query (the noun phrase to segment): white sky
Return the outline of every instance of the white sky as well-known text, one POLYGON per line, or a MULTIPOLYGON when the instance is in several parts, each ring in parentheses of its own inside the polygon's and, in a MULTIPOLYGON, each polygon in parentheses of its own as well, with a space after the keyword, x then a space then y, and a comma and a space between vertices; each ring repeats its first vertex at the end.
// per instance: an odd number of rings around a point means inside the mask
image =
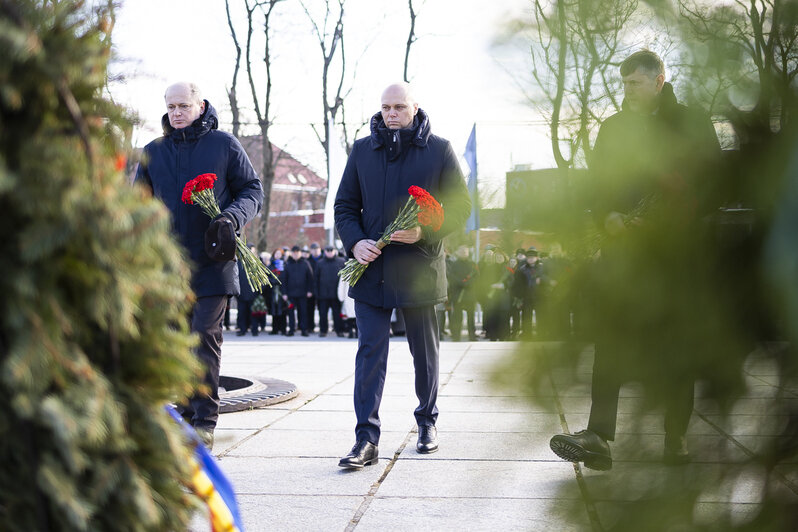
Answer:
MULTIPOLYGON (((527 103, 506 68, 514 58, 498 58, 499 51, 491 45, 503 22, 522 13, 528 0, 415 0, 417 40, 410 51, 410 76, 420 105, 430 116, 432 132, 450 140, 456 153, 462 154, 472 126, 476 121, 480 188, 483 199, 494 206, 503 204, 504 172, 521 163, 538 169, 552 166, 551 149, 541 119, 527 103)), ((164 111, 163 95, 166 85, 182 79, 198 83, 207 99, 220 111, 221 129, 232 129, 226 90, 231 85, 235 53, 226 18, 224 0, 127 0, 119 11, 114 36, 116 54, 120 61, 111 70, 125 75, 127 81, 110 85, 113 99, 137 112, 142 122, 134 133, 134 145, 142 146, 160 134, 160 119, 164 111)), ((297 0, 287 0, 275 7, 272 35, 272 140, 322 175, 326 174, 323 151, 311 126, 322 122, 321 87, 321 52, 309 22, 297 0)), ((344 33, 348 74, 344 87, 352 89, 346 104, 347 122, 363 122, 379 109, 380 92, 389 83, 401 79, 409 22, 406 0, 347 0, 344 33)), ((246 77, 239 77, 239 98, 247 97, 244 121, 255 122, 246 77)), ((243 1, 230 0, 239 22, 243 21, 243 1)), ((244 39, 245 26, 236 23, 240 42, 244 39)), ((253 63, 262 61, 262 45, 253 56, 253 63)), ((307 0, 311 9, 324 4, 319 0, 307 0)), ((255 134, 255 127, 244 132, 255 134)), ((358 136, 367 134, 365 126, 358 136)), ((257 84, 262 90, 262 75, 257 84)))

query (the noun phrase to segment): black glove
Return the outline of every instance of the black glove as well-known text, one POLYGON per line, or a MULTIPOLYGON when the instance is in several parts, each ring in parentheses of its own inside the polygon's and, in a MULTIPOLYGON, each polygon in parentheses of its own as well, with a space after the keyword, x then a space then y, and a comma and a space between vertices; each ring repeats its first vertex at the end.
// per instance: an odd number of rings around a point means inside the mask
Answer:
POLYGON ((232 218, 229 214, 223 213, 213 219, 205 233, 205 250, 207 255, 213 260, 223 262, 235 259, 236 241, 235 225, 232 218))

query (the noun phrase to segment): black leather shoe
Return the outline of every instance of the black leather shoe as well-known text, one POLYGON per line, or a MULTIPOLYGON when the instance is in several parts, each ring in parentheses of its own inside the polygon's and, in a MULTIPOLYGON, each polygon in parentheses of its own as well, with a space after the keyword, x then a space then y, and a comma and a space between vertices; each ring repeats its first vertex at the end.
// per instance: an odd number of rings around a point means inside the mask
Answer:
POLYGON ((575 463, 583 462, 586 468, 597 470, 610 470, 612 466, 611 452, 607 442, 595 433, 589 430, 583 430, 573 434, 558 434, 551 438, 550 447, 555 454, 564 460, 575 463))
POLYGON ((420 425, 418 428, 417 452, 423 454, 435 453, 438 449, 438 440, 436 427, 431 425, 420 425))
POLYGON ((684 436, 673 438, 666 435, 663 456, 663 463, 670 465, 681 465, 689 463, 691 459, 686 443, 686 440, 684 436))
POLYGON ((339 461, 339 467, 354 469, 360 469, 366 466, 378 463, 378 447, 367 440, 359 440, 348 454, 339 461))

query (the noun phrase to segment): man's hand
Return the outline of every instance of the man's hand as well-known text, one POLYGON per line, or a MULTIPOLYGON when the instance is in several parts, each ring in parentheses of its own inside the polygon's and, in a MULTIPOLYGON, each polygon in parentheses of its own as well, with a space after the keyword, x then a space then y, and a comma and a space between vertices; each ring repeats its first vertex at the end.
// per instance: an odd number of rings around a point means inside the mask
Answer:
POLYGON ((414 226, 413 228, 406 230, 401 230, 393 232, 390 237, 391 241, 396 242, 401 242, 407 244, 413 244, 417 242, 421 239, 423 235, 422 230, 420 226, 414 226))
POLYGON ((367 264, 373 261, 381 254, 381 250, 376 247, 376 241, 369 239, 364 239, 357 242, 352 249, 352 252, 356 260, 361 264, 367 264))

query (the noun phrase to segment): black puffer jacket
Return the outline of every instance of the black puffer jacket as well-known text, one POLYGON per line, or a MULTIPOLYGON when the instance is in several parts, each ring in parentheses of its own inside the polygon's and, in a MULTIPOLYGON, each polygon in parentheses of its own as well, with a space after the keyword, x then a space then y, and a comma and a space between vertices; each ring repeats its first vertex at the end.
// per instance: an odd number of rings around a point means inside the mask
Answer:
POLYGON ((284 263, 284 269, 280 279, 282 283, 282 293, 291 298, 307 297, 307 293, 312 293, 314 290, 314 278, 312 268, 306 259, 302 258, 295 260, 290 256, 284 263))
POLYGON ((239 231, 260 211, 263 199, 261 183, 243 148, 236 138, 228 133, 219 131, 217 113, 206 99, 204 113, 188 127, 176 130, 169 123, 167 115, 162 118, 164 135, 145 146, 135 182, 149 187, 171 212, 173 227, 179 241, 187 250, 193 266, 192 288, 198 297, 217 295, 239 295, 238 269, 235 261, 215 262, 206 255, 204 245, 204 234, 211 220, 199 206, 184 204, 181 200, 184 184, 203 173, 215 173, 218 177, 213 189, 220 209, 234 218, 239 231))
POLYGON ((344 259, 337 256, 330 258, 324 256, 316 262, 315 271, 315 276, 316 286, 315 295, 317 299, 337 299, 337 295, 339 279, 338 273, 344 265, 344 259))
POLYGON ((381 255, 367 267, 362 277, 349 291, 351 297, 378 307, 388 308, 433 305, 446 299, 447 287, 442 238, 453 231, 461 229, 470 213, 471 205, 468 192, 456 157, 449 142, 432 134, 428 117, 420 108, 410 129, 389 130, 378 112, 371 120, 371 136, 354 142, 335 200, 335 223, 345 248, 350 255, 354 244, 363 239, 378 239, 409 197, 408 188, 413 185, 423 187, 442 204, 445 214, 443 225, 438 232, 425 231, 423 239, 412 245, 393 243, 384 248, 381 255))

